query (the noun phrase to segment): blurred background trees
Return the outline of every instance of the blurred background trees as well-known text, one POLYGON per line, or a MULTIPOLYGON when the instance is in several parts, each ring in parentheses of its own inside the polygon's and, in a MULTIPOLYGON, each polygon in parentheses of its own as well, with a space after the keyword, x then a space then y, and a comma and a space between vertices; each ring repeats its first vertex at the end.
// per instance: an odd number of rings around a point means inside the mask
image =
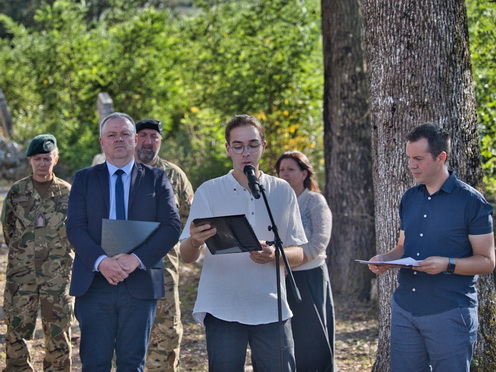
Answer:
POLYGON ((307 153, 315 161, 319 176, 323 175, 322 121, 321 117, 323 76, 320 35, 320 16, 318 2, 305 0, 298 1, 264 0, 253 2, 202 1, 180 13, 167 2, 155 1, 156 8, 143 1, 86 1, 63 0, 46 2, 32 1, 22 10, 9 6, 5 0, 0 4, 3 37, 0 41, 0 87, 6 96, 14 124, 13 139, 22 144, 40 132, 56 133, 61 149, 60 175, 69 179, 75 170, 90 164, 94 154, 99 152, 97 115, 95 106, 97 94, 102 91, 108 92, 113 99, 115 110, 129 113, 136 120, 151 117, 161 120, 165 129, 163 151, 167 158, 180 164, 188 173, 195 187, 206 179, 222 174, 231 166, 224 152, 223 124, 232 114, 249 113, 266 123, 268 146, 262 169, 270 173, 276 158, 282 151, 297 148, 307 153))
MULTIPOLYGON (((69 179, 75 170, 90 164, 94 154, 99 152, 97 115, 95 105, 97 94, 102 91, 110 93, 116 110, 130 113, 137 120, 147 117, 162 119, 165 129, 164 155, 183 166, 190 176, 195 187, 206 179, 224 173, 230 164, 224 153, 222 124, 233 114, 246 113, 254 115, 266 124, 269 145, 261 168, 271 173, 274 160, 283 150, 298 149, 307 153, 314 163, 322 188, 324 184, 324 163, 322 111, 323 91, 323 68, 320 3, 315 0, 269 0, 247 1, 204 0, 200 1, 168 0, 0 0, 0 86, 6 97, 14 125, 13 139, 24 146, 29 138, 42 132, 53 132, 59 139, 62 155, 58 174, 69 179)), ((492 193, 496 192, 495 171, 496 93, 492 89, 496 76, 494 49, 495 37, 496 3, 468 0, 471 48, 484 162, 485 185, 492 193)))
POLYGON ((481 151, 483 158, 483 179, 486 190, 486 197, 490 198, 492 203, 495 204, 496 188, 496 89, 496 54, 495 50, 496 40, 496 2, 490 2, 479 0, 467 0, 468 21, 469 25, 471 57, 477 107, 477 114, 479 125, 479 132, 481 136, 481 151))

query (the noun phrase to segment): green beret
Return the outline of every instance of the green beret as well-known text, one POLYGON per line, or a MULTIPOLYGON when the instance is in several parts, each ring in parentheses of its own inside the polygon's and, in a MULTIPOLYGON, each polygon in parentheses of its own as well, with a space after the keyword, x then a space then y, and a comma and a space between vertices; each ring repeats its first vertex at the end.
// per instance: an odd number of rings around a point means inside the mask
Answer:
POLYGON ((56 139, 53 135, 49 134, 42 134, 33 138, 29 144, 28 148, 26 151, 26 157, 32 156, 38 154, 42 154, 49 153, 57 148, 57 144, 56 139))

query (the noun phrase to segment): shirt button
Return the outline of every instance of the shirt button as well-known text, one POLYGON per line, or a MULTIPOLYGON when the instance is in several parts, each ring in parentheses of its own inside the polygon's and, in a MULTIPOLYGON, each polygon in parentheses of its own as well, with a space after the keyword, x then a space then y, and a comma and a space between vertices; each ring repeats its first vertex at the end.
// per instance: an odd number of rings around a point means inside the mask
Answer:
POLYGON ((418 256, 421 254, 419 253, 415 254, 418 256))
POLYGON ((425 218, 427 218, 427 215, 425 214, 422 216, 425 218))
POLYGON ((417 290, 414 288, 413 287, 412 292, 415 292, 417 290))
POLYGON ((423 237, 423 233, 420 233, 420 237, 423 237))
POLYGON ((428 197, 428 200, 431 200, 431 197, 428 197))
POLYGON ((253 215, 254 215, 254 212, 250 213, 253 215))
POLYGON ((417 275, 417 271, 414 271, 413 274, 416 275, 417 275))

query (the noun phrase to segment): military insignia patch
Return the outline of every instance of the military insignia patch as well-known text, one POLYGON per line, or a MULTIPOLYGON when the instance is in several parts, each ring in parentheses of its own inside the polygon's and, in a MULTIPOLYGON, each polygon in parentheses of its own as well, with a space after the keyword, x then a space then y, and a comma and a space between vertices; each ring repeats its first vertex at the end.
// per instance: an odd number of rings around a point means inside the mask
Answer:
POLYGON ((43 149, 48 152, 52 152, 50 151, 54 150, 54 143, 50 140, 45 140, 43 144, 43 149))

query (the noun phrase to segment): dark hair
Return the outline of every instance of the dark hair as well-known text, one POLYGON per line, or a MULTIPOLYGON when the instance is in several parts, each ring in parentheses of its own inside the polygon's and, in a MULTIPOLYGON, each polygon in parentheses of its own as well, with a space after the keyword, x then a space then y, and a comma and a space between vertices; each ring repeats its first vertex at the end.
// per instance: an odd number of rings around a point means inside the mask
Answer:
POLYGON ((248 115, 237 115, 232 118, 226 123, 225 134, 225 138, 228 145, 230 141, 230 132, 235 128, 243 126, 250 125, 254 127, 259 131, 262 142, 264 139, 264 129, 259 121, 255 117, 248 115))
POLYGON ((416 142, 423 138, 427 139, 428 145, 428 151, 435 159, 440 153, 445 152, 449 156, 450 148, 450 139, 448 134, 445 130, 438 126, 432 124, 423 124, 417 127, 410 132, 406 136, 407 141, 412 142, 416 142))
POLYGON ((106 122, 114 118, 122 118, 128 120, 132 126, 132 130, 135 134, 136 132, 135 123, 133 119, 127 114, 118 112, 114 112, 106 116, 102 121, 100 125, 100 137, 101 137, 104 125, 106 124, 106 122))
POLYGON ((287 151, 280 156, 276 162, 275 169, 279 176, 280 166, 283 159, 293 159, 298 165, 301 170, 307 170, 307 176, 303 183, 305 188, 307 188, 311 191, 320 192, 320 189, 317 182, 314 178, 315 174, 314 170, 307 156, 299 151, 287 151))

